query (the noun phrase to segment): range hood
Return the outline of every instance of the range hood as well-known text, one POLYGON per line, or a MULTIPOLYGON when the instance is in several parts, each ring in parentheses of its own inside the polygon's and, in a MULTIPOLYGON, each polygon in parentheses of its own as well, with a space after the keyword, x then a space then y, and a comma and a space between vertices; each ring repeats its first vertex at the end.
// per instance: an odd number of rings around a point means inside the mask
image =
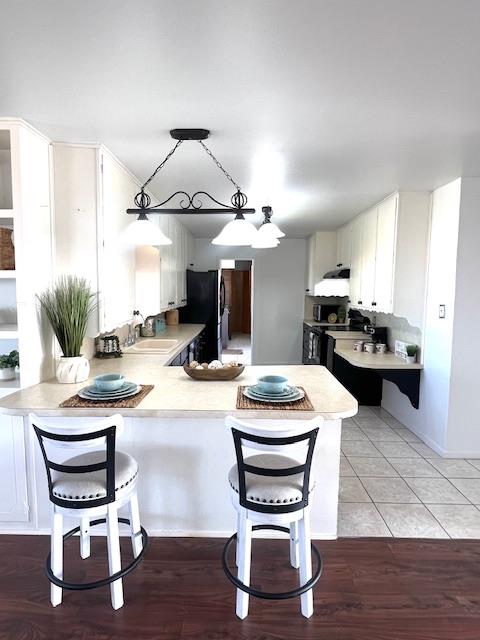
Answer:
POLYGON ((349 296, 349 287, 350 269, 340 266, 337 269, 327 272, 321 281, 315 284, 313 296, 335 297, 342 297, 349 296))

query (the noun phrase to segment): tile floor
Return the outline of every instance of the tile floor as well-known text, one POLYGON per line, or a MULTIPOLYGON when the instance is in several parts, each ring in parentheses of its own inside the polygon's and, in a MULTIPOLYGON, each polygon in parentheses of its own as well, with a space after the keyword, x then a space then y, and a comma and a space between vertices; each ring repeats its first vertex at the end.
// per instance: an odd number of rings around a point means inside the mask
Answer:
POLYGON ((251 335, 249 334, 234 333, 230 342, 229 340, 228 348, 235 349, 242 349, 243 353, 241 354, 235 354, 221 353, 221 359, 222 363, 234 361, 247 365, 251 365, 251 335))
POLYGON ((419 438, 382 408, 361 406, 356 417, 342 421, 342 449, 340 473, 339 512, 338 535, 344 537, 381 536, 427 538, 480 538, 480 460, 443 459, 425 444, 419 438))

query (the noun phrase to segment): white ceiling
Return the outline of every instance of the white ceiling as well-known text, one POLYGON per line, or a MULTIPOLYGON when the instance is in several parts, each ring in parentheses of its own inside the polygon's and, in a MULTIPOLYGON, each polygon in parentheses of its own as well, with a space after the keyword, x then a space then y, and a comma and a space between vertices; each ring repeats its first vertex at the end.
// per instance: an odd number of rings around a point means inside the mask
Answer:
MULTIPOLYGON (((480 2, 476 0, 159 0, 0 1, 0 116, 21 116, 57 141, 103 141, 140 179, 145 179, 173 145, 167 131, 174 127, 204 127, 213 130, 208 145, 245 190, 252 206, 273 205, 276 222, 292 237, 302 237, 317 229, 332 229, 395 189, 432 189, 460 175, 480 175, 480 2)), ((152 185, 157 194, 165 197, 177 188, 206 190, 227 202, 233 190, 197 143, 185 143, 152 185)), ((227 219, 223 216, 188 217, 188 225, 197 236, 212 236, 227 219)))

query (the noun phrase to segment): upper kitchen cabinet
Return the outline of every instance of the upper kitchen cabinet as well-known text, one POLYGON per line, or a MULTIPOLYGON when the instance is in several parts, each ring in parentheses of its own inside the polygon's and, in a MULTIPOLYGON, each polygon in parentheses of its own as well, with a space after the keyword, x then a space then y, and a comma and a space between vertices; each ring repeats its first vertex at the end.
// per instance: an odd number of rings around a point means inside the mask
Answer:
POLYGON ((138 191, 139 183, 132 175, 104 146, 97 145, 53 144, 54 168, 54 186, 56 237, 56 270, 58 274, 73 274, 85 277, 94 291, 98 292, 98 302, 97 315, 89 327, 88 335, 109 331, 131 320, 135 302, 135 248, 127 243, 123 232, 133 219, 124 212, 132 206, 133 198, 138 191))
POLYGON ((428 232, 430 205, 430 193, 402 192, 390 196, 376 206, 356 217, 352 222, 352 253, 350 291, 351 306, 367 310, 389 313, 406 318, 412 326, 421 327, 423 323, 423 312, 425 288, 425 273, 427 261, 428 232))
POLYGON ((352 250, 352 224, 350 223, 344 225, 337 230, 337 237, 336 239, 337 243, 336 264, 347 268, 351 266, 352 250))
POLYGON ((326 272, 334 269, 336 265, 337 247, 337 236, 336 232, 323 231, 314 233, 308 238, 307 251, 306 290, 307 295, 314 296, 315 285, 321 281, 326 272))

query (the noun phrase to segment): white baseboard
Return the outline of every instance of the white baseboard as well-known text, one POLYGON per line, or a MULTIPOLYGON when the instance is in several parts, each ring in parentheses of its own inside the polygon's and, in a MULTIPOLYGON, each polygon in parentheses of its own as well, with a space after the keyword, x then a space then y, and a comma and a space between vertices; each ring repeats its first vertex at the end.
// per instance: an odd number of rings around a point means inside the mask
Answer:
MULTIPOLYGON (((231 530, 227 531, 176 531, 156 529, 147 530, 149 537, 172 538, 191 538, 229 538, 233 533, 231 530)), ((0 529, 0 535, 50 535, 50 529, 34 529, 30 530, 9 528, 11 529, 0 529)), ((254 537, 259 538, 274 539, 279 538, 286 539, 286 534, 274 532, 263 531, 261 532, 255 532, 254 537)), ((316 532, 312 532, 311 536, 313 540, 335 540, 338 536, 327 535, 316 532)), ((95 532, 92 528, 91 536, 105 536, 106 532, 99 526, 95 532)), ((121 527, 120 535, 124 537, 129 537, 129 533, 121 527)))

